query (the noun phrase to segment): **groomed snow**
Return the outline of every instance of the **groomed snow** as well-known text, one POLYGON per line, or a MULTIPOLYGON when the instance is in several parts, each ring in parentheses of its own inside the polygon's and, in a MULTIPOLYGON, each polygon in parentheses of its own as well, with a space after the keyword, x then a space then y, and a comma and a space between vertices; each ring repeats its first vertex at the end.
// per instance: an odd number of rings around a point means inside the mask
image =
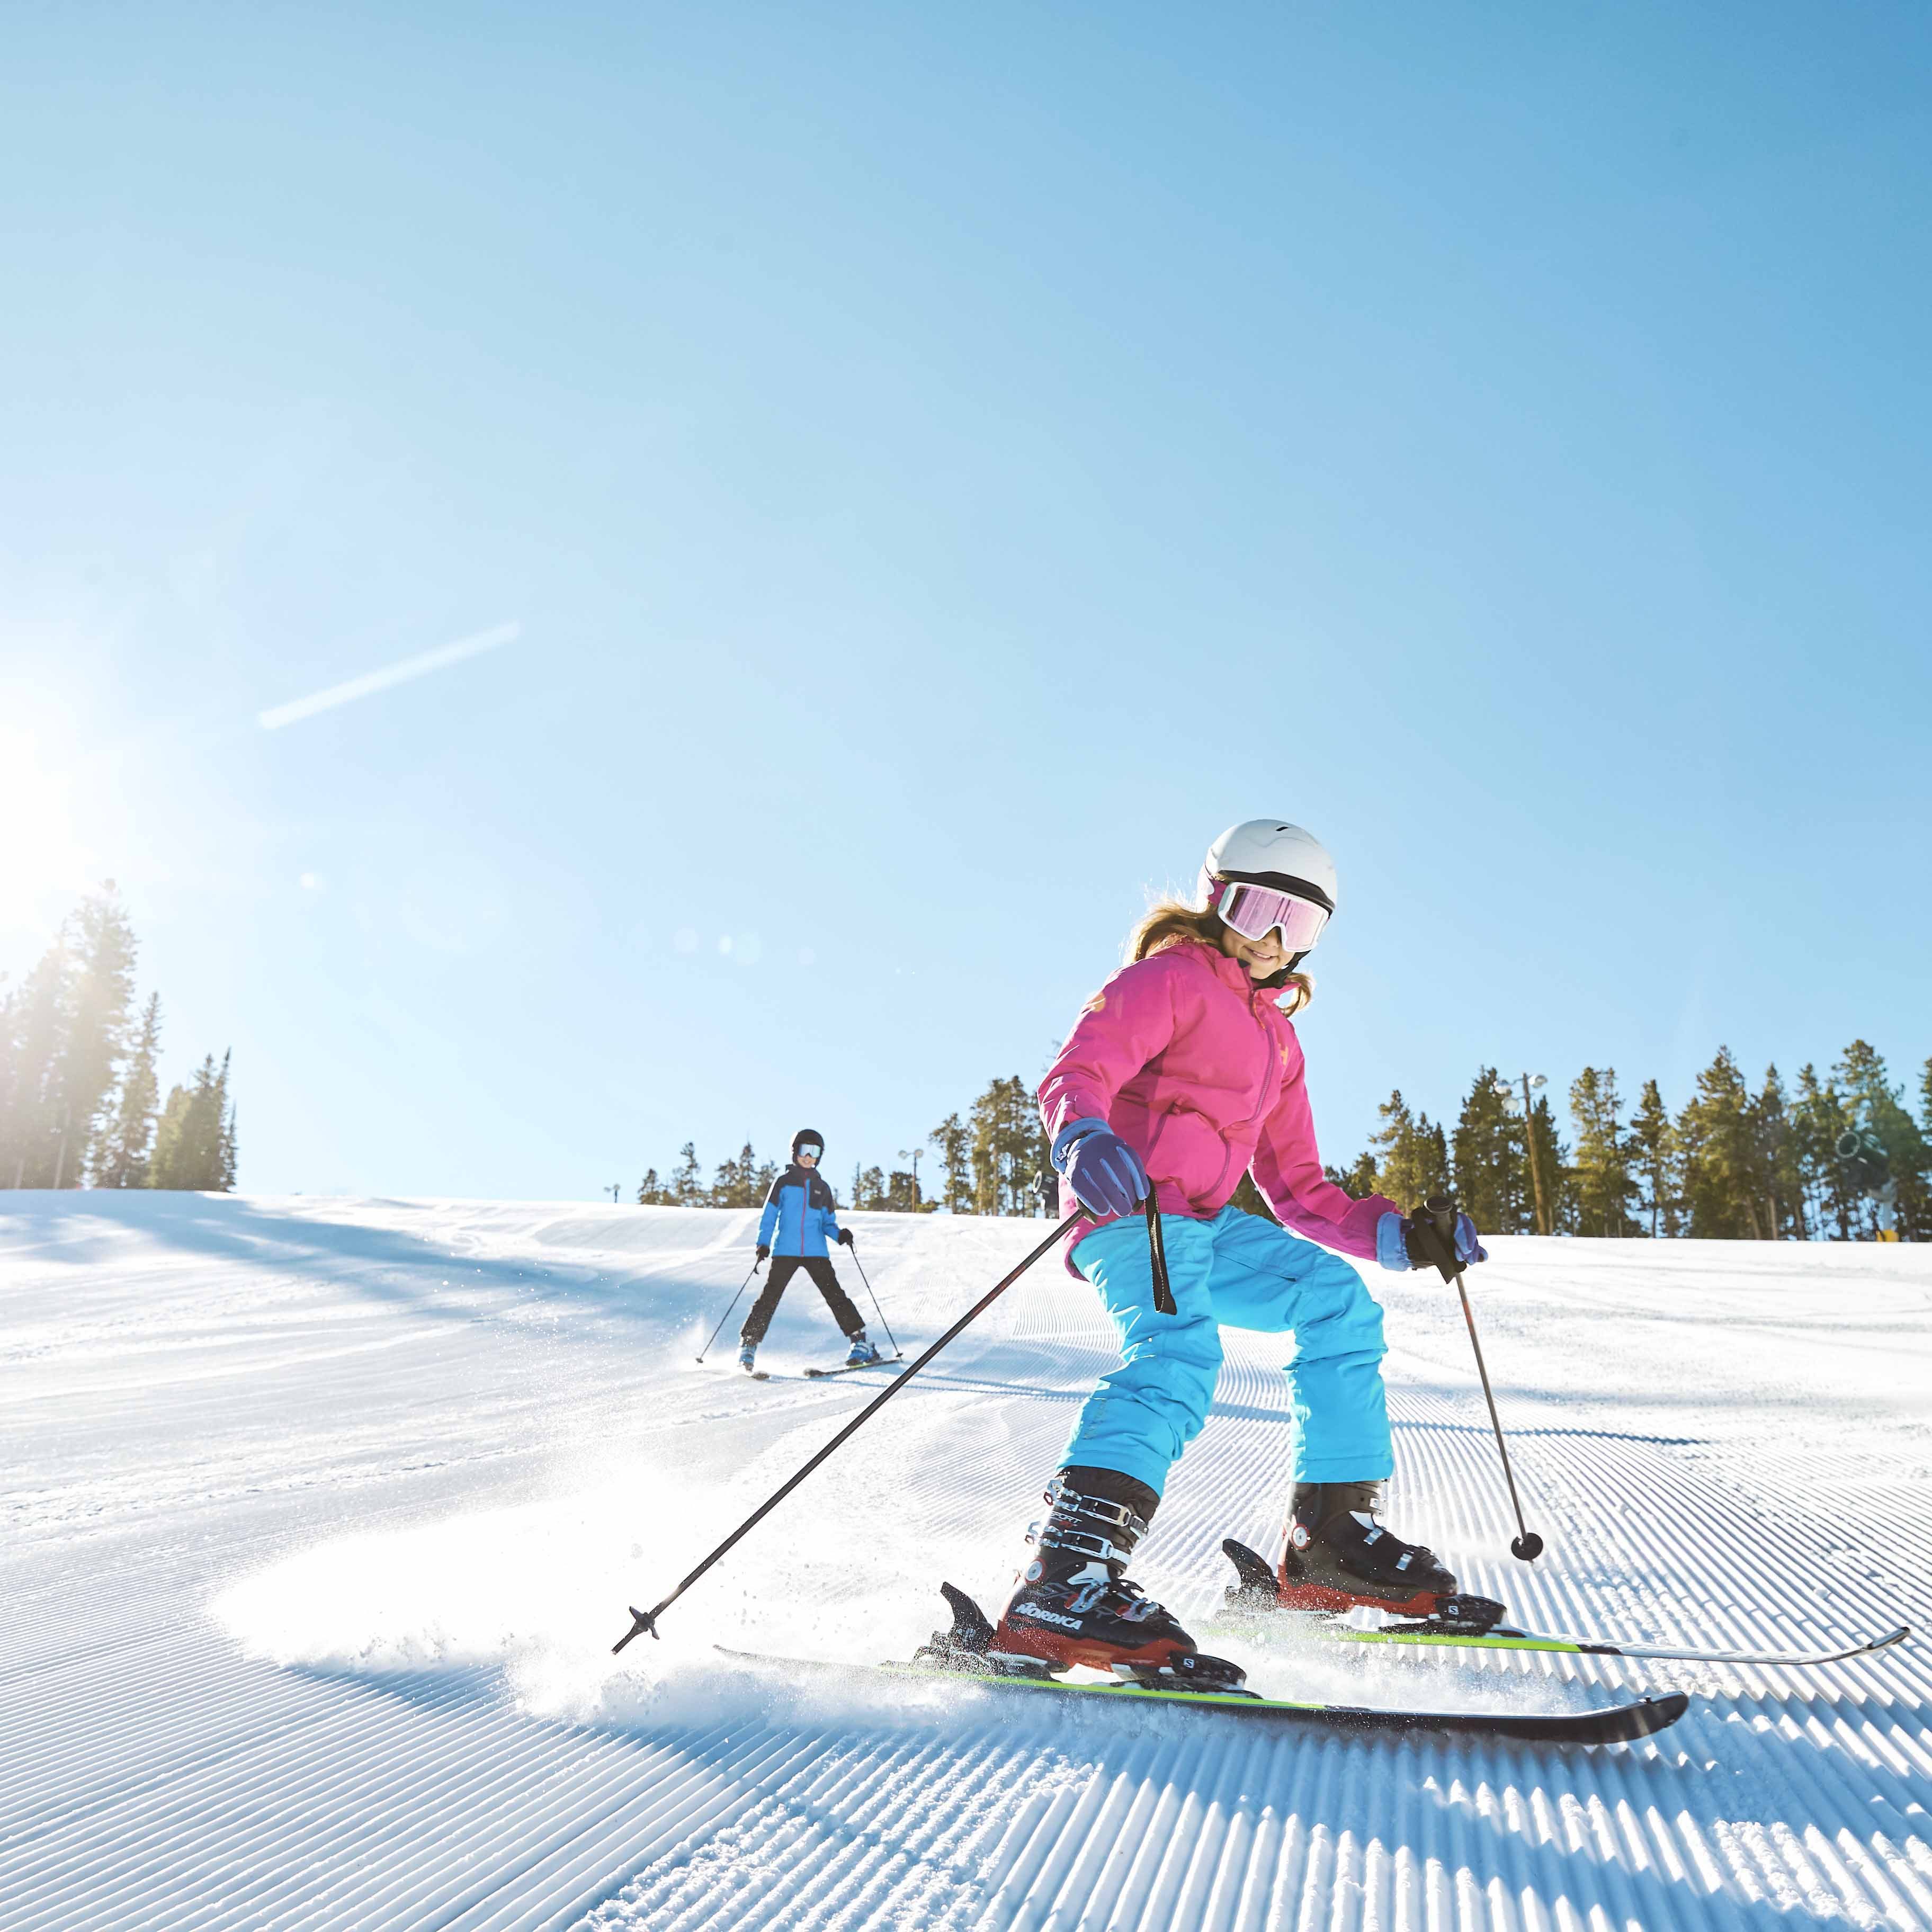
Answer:
MULTIPOLYGON (((1277 1732, 1201 1713, 1024 1708, 970 1688, 782 1683, 719 1657, 716 1644, 857 1659, 906 1654, 944 1618, 942 1577, 993 1605, 1083 1389, 1111 1355, 1085 1288, 1045 1262, 621 1660, 608 1654, 628 1619, 877 1390, 876 1376, 803 1380, 835 1339, 816 1294, 797 1283, 766 1348, 769 1383, 692 1358, 750 1265, 751 1214, 631 1207, 68 1193, 0 1196, 0 1928, 1564 1928, 1932 1925, 1932 1646, 1808 1672, 1215 1644, 1278 1694, 1468 1707, 1564 1708, 1672 1685, 1694 1694, 1686 1720, 1644 1746, 1592 1752, 1277 1732)), ((1718 1645, 1810 1644, 1932 1616, 1932 1250, 1504 1240, 1473 1279, 1541 1562, 1512 1562, 1508 1510, 1454 1293, 1382 1275, 1400 1466, 1390 1515, 1530 1624, 1718 1645)), ((1291 1427, 1269 1345, 1233 1335, 1215 1415, 1176 1478, 1136 1574, 1188 1618, 1206 1618, 1228 1579, 1221 1536, 1273 1548, 1291 1427)), ((1042 1222, 854 1216, 866 1272, 908 1353, 934 1336, 1045 1232, 1042 1222)))

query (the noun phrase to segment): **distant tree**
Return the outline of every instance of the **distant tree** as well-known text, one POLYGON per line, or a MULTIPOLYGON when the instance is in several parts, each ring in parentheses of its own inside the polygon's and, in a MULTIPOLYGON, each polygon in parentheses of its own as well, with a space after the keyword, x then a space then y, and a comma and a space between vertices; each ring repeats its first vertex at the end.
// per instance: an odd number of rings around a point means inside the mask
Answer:
POLYGON ((52 1186, 56 1163, 56 1148, 66 1110, 58 1080, 66 1043, 70 964, 66 926, 24 980, 9 1006, 8 1083, 0 1098, 0 1176, 13 1188, 52 1186))
POLYGON ((1358 1198, 1382 1192, 1374 1154, 1365 1150, 1346 1169, 1330 1166, 1324 1168, 1324 1176, 1328 1180, 1358 1198))
POLYGON ((1763 1085, 1751 1106, 1750 1117, 1754 1146, 1754 1172, 1762 1190, 1762 1204, 1766 1238, 1774 1239, 1804 1238, 1802 1182, 1798 1173, 1796 1140, 1780 1076, 1774 1064, 1768 1067, 1763 1085))
POLYGON ((122 1079, 118 1102, 112 1118, 96 1150, 93 1178, 94 1186, 108 1188, 137 1188, 148 1186, 148 1170, 159 1108, 158 1067, 160 1028, 159 994, 152 993, 148 1000, 122 1079))
POLYGON ((974 1103, 970 1114, 971 1163, 974 1206, 984 1214, 1028 1214, 1033 1210, 1029 1195, 1035 1175, 1048 1160, 1048 1149, 1031 1090, 1018 1075, 992 1081, 974 1103))
POLYGON ((59 1062, 53 1077, 61 1098, 52 1186, 79 1186, 110 1108, 117 1072, 125 1053, 136 946, 132 928, 112 880, 98 893, 85 898, 68 919, 66 950, 70 967, 62 1003, 65 1010, 59 1062))
POLYGON ((1562 1140, 1547 1093, 1538 1093, 1528 1124, 1527 1137, 1534 1150, 1535 1162, 1542 1178, 1544 1232, 1574 1232, 1577 1224, 1578 1207, 1569 1150, 1562 1140))
POLYGON ((1796 1098, 1791 1110, 1792 1144, 1799 1184, 1799 1203, 1806 1234, 1810 1238, 1850 1240, 1853 1234, 1853 1216, 1858 1208, 1857 1192, 1843 1170, 1836 1151, 1839 1139, 1852 1123, 1835 1086, 1820 1082, 1814 1066, 1808 1062, 1798 1071, 1796 1098))
POLYGON ((890 1204, 884 1174, 880 1168, 875 1166, 862 1169, 855 1168, 851 1206, 856 1211, 874 1211, 886 1208, 890 1204))
POLYGON ((1932 1058, 1928 1058, 1922 1070, 1920 1088, 1920 1122, 1922 1134, 1928 1138, 1932 1138, 1932 1058))
POLYGON ((1406 1211, 1433 1194, 1448 1192, 1450 1179, 1447 1144, 1442 1128, 1424 1114, 1413 1115, 1399 1089, 1378 1108, 1383 1125, 1370 1138, 1381 1191, 1406 1211))
POLYGON ((949 1114, 928 1136, 928 1143, 934 1148, 939 1156, 941 1179, 940 1204, 949 1214, 964 1214, 974 1212, 970 1165, 971 1137, 956 1112, 949 1114))
MULTIPOLYGON (((1895 1192, 1898 1223, 1900 1234, 1912 1238, 1932 1238, 1932 1199, 1928 1199, 1928 1168, 1932 1163, 1932 1153, 1904 1103, 1904 1089, 1891 1083, 1884 1058, 1863 1040, 1855 1040, 1833 1067, 1833 1076, 1858 1124, 1868 1129, 1883 1144, 1895 1192)), ((1876 1234, 1876 1206, 1868 1203, 1868 1232, 1876 1234)))
POLYGON ((1278 1217, 1254 1180, 1250 1172, 1244 1172, 1238 1182, 1230 1204, 1244 1212, 1265 1220, 1276 1221, 1278 1217))
POLYGON ((1676 1235, 1679 1225, 1679 1158, 1675 1129, 1654 1079, 1646 1080, 1630 1127, 1629 1140, 1641 1211, 1648 1214, 1652 1238, 1676 1235))
POLYGON ((1496 1068, 1481 1066, 1464 1102, 1451 1140, 1454 1190, 1459 1204, 1484 1232, 1508 1233, 1522 1231, 1532 1225, 1532 1204, 1522 1125, 1509 1109, 1507 1089, 1500 1086, 1496 1068))
POLYGON ((717 1208, 740 1209, 760 1206, 770 1190, 770 1178, 760 1186, 760 1178, 772 1174, 770 1163, 760 1167, 749 1140, 746 1141, 736 1159, 722 1162, 717 1168, 708 1204, 717 1208))
POLYGON ((1630 1150, 1621 1124, 1622 1101, 1616 1087, 1615 1069, 1585 1067, 1570 1089, 1570 1110, 1578 1132, 1572 1174, 1582 1233, 1622 1238, 1630 1232, 1628 1210, 1630 1199, 1640 1191, 1630 1172, 1630 1150))
POLYGON ((646 1169, 637 1190, 636 1200, 640 1205, 676 1205, 675 1192, 662 1184, 656 1168, 652 1167, 646 1169))
POLYGON ((921 1210, 914 1174, 910 1170, 892 1170, 887 1180, 882 1206, 891 1211, 914 1214, 921 1210))
POLYGON ((196 1072, 193 1087, 176 1086, 170 1091, 158 1126, 150 1169, 150 1185, 158 1189, 226 1192, 233 1186, 235 1165, 234 1132, 228 1095, 229 1059, 226 1054, 218 1069, 209 1054, 196 1072))
POLYGON ((688 1207, 707 1205, 706 1191, 693 1142, 688 1141, 680 1150, 679 1165, 673 1170, 669 1180, 675 1204, 688 1207))
POLYGON ((1678 1117, 1677 1131, 1684 1160, 1684 1194, 1693 1238, 1754 1240, 1766 1234, 1762 1208, 1766 1179, 1759 1158, 1750 1097, 1735 1058, 1726 1047, 1721 1047, 1711 1066, 1697 1076, 1697 1092, 1678 1117))

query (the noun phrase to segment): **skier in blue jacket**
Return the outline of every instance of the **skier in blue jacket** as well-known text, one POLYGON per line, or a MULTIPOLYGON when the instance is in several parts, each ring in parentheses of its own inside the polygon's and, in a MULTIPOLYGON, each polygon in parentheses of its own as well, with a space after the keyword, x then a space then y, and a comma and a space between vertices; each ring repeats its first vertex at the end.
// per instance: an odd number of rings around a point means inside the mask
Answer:
POLYGON ((884 1360, 868 1339, 862 1319, 837 1280, 827 1250, 826 1235, 849 1249, 855 1245, 851 1232, 838 1228, 833 1192, 818 1170, 824 1151, 823 1137, 812 1130, 802 1130, 792 1138, 791 1163, 773 1184, 760 1217, 756 1259, 774 1257, 766 1283, 741 1329, 740 1367, 753 1370, 756 1353, 792 1276, 802 1268, 818 1288, 850 1346, 848 1365, 860 1366, 884 1360))

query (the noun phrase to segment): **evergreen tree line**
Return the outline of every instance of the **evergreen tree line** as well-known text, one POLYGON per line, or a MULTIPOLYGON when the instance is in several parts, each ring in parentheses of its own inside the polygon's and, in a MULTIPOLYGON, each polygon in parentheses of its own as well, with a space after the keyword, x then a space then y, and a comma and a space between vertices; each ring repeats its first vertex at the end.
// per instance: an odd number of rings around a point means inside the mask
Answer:
MULTIPOLYGON (((888 1171, 878 1166, 854 1165, 849 1192, 839 1204, 858 1210, 1027 1215, 1045 1211, 1036 1183, 1048 1166, 1048 1148, 1033 1091, 1018 1075, 993 1080, 964 1114, 950 1113, 928 1137, 938 1170, 932 1187, 921 1182, 915 1150, 902 1150, 898 1157, 905 1166, 888 1171)), ((681 1148, 678 1164, 662 1180, 655 1167, 647 1170, 635 1196, 639 1204, 736 1208, 761 1206, 779 1170, 776 1162, 758 1159, 748 1139, 736 1159, 720 1164, 708 1184, 692 1142, 681 1148)))
POLYGON ((112 880, 68 915, 50 948, 16 987, 0 975, 0 1188, 127 1187, 230 1191, 236 1179, 236 1126, 226 1054, 218 1065, 209 1054, 188 1085, 174 1085, 162 1106, 158 1084, 162 1018, 158 993, 136 1015, 134 983, 137 942, 112 880))
POLYGON ((1673 1118, 1653 1079, 1645 1081, 1628 1118, 1614 1068, 1586 1067, 1570 1087, 1568 1112, 1574 1141, 1563 1138, 1546 1092, 1537 1094, 1526 1118, 1522 1093, 1487 1066, 1480 1068, 1453 1129, 1412 1108, 1399 1089, 1378 1108, 1382 1125, 1354 1165, 1327 1172, 1353 1195, 1380 1192, 1407 1207, 1438 1192, 1452 1192, 1484 1232, 1751 1240, 1875 1239, 1879 1214, 1859 1146, 1882 1148, 1894 1190, 1900 1238, 1932 1239, 1932 1059, 1921 1072, 1916 1120, 1876 1049, 1855 1040, 1822 1081, 1812 1064, 1801 1068, 1792 1092, 1772 1065, 1755 1093, 1727 1047, 1697 1077, 1694 1094, 1673 1118))

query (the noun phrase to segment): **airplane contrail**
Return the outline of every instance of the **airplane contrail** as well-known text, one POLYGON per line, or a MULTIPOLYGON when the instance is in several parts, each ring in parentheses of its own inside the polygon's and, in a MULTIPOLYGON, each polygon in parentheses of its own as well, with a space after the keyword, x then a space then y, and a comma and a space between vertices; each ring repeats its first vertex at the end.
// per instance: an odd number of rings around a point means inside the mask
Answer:
POLYGON ((520 634, 520 623, 512 621, 406 658, 293 701, 259 712, 258 722, 262 729, 272 730, 453 664, 514 640, 520 634))

